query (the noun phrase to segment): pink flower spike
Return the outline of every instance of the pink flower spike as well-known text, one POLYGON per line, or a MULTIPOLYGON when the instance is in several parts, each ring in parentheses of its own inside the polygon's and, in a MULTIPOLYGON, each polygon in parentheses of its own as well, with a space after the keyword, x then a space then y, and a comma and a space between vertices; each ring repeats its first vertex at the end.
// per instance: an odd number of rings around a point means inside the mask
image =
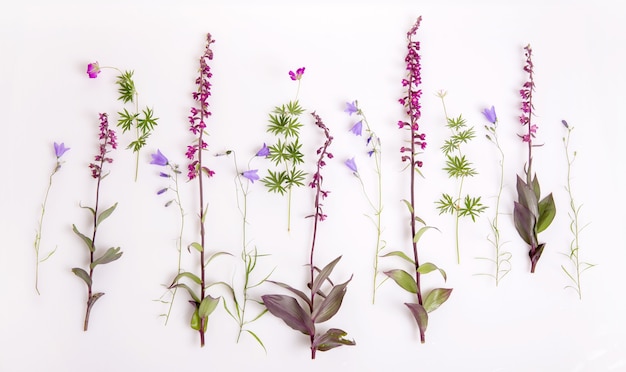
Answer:
POLYGON ((98 75, 101 71, 100 67, 98 62, 96 61, 97 62, 89 63, 87 67, 87 71, 86 71, 90 79, 91 78, 97 78, 98 75))

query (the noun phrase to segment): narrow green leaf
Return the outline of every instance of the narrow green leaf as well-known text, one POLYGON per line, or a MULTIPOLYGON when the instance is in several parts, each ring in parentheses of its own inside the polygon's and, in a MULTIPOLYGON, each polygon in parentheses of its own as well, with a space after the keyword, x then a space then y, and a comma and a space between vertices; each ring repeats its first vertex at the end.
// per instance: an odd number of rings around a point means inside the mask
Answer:
POLYGON ((198 309, 196 309, 192 315, 190 322, 190 327, 195 330, 198 331, 200 330, 201 324, 200 317, 198 311, 198 309))
POLYGON ((72 268, 72 272, 77 276, 82 279, 86 283, 89 288, 92 286, 92 281, 88 273, 84 270, 80 268, 72 268))
POLYGON ((184 288, 188 292, 190 296, 197 305, 201 302, 199 298, 191 288, 187 285, 183 283, 176 283, 176 282, 169 287, 170 289, 175 288, 184 288))
POLYGON ((96 226, 96 227, 103 221, 111 215, 116 208, 118 203, 116 202, 113 206, 107 209, 98 215, 100 216, 97 217, 96 226))
POLYGON ((267 354, 267 350, 265 346, 261 340, 255 333, 250 330, 245 329, 244 331, 251 335, 260 345, 267 354))
POLYGON ((536 174, 535 174, 532 180, 532 188, 537 200, 539 200, 540 199, 541 191, 538 179, 536 174))
POLYGON ((90 268, 94 268, 98 265, 105 264, 109 263, 118 259, 122 256, 123 252, 120 252, 120 247, 116 247, 116 248, 111 247, 100 257, 92 262, 90 265, 90 268))
POLYGON ((432 226, 424 226, 417 231, 413 239, 414 244, 415 243, 418 243, 421 237, 427 230, 432 229, 438 229, 432 226))
POLYGON ((424 309, 429 313, 435 310, 442 304, 447 301, 452 291, 452 288, 436 288, 429 292, 424 300, 423 305, 424 309))
POLYGON ((91 252, 95 252, 95 248, 91 239, 80 232, 78 230, 74 224, 72 225, 73 231, 76 235, 77 235, 83 240, 85 244, 91 252))
POLYGON ((233 255, 227 252, 221 251, 213 254, 209 257, 205 264, 205 267, 208 266, 211 261, 216 258, 225 255, 231 256, 233 255))
POLYGON ((202 318, 208 318, 208 317, 216 308, 219 303, 220 298, 213 298, 212 296, 208 295, 201 301, 198 311, 198 315, 202 318))
POLYGON ((199 277, 192 273, 188 272, 183 272, 179 274, 174 278, 173 283, 178 283, 179 280, 183 278, 188 278, 195 282, 197 284, 201 284, 201 280, 199 277))
POLYGON ((199 252, 203 252, 203 248, 199 243, 195 242, 192 243, 188 245, 188 251, 190 247, 196 248, 195 249, 199 252))
POLYGON ((552 193, 551 193, 540 201, 538 206, 539 212, 539 216, 536 228, 538 233, 539 233, 547 229, 552 222, 555 217, 556 213, 556 208, 552 193))
POLYGON ((392 279, 402 288, 411 293, 417 293, 417 285, 414 279, 410 274, 403 270, 399 269, 392 269, 383 273, 392 279))
POLYGON ((441 274, 444 279, 444 281, 447 281, 447 277, 446 273, 443 269, 439 268, 434 264, 429 262, 420 265, 417 270, 420 274, 427 274, 433 271, 438 270, 441 274))
POLYGON ((409 201, 405 200, 407 199, 402 199, 403 203, 404 202, 408 209, 411 214, 413 213, 413 208, 409 201))
POLYGON ((397 256, 405 260, 410 263, 414 266, 415 264, 414 260, 407 256, 404 252, 400 251, 393 251, 381 256, 382 257, 386 257, 397 256))

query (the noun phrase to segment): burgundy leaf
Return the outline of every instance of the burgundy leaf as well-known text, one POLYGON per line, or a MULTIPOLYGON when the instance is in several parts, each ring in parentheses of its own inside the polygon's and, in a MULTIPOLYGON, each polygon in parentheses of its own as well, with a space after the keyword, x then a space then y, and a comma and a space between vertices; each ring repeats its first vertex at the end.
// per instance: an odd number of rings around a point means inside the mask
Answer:
POLYGON ((315 308, 313 312, 312 317, 314 323, 321 323, 328 320, 334 316, 338 311, 341 305, 346 292, 347 284, 351 281, 352 277, 344 283, 334 286, 327 297, 323 301, 320 305, 315 308))
POLYGON ((420 332, 421 342, 424 343, 425 341, 425 334, 428 324, 428 314, 422 305, 415 303, 404 303, 409 309, 413 315, 417 323, 420 332))
POLYGON ((314 280, 312 288, 311 287, 312 292, 317 293, 320 289, 324 282, 329 276, 336 265, 341 258, 341 255, 334 260, 325 266, 320 272, 314 280))
POLYGON ((316 336, 312 346, 316 349, 322 351, 327 351, 334 348, 344 345, 349 345, 351 346, 356 344, 353 340, 349 340, 344 338, 347 334, 344 330, 332 328, 327 331, 324 335, 320 335, 316 336))
POLYGON ((517 202, 514 202, 514 223, 517 230, 519 234, 526 243, 532 246, 536 246, 537 244, 535 233, 534 234, 536 220, 534 215, 523 205, 517 202))
POLYGON ((290 291, 295 294, 306 302, 308 306, 312 308, 312 304, 309 299, 305 293, 299 290, 292 287, 285 283, 273 281, 271 280, 266 280, 269 282, 277 285, 281 287, 290 291))
POLYGON ((264 304, 270 313, 284 321, 290 327, 307 335, 314 335, 314 325, 309 315, 300 305, 295 298, 288 296, 275 294, 277 295, 267 295, 261 296, 264 304))

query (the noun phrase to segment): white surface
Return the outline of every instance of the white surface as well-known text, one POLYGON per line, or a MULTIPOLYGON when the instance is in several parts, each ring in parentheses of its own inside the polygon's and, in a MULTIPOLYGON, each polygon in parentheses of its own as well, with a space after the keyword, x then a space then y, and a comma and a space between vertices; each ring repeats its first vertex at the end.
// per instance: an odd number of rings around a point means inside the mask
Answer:
MULTIPOLYGON (((295 4, 291 2, 241 3, 179 1, 175 7, 163 1, 74 3, 67 1, 49 4, 43 2, 6 4, 0 16, 0 120, 4 134, 0 154, 4 167, 0 191, 0 294, 0 370, 6 371, 242 370, 321 370, 340 368, 355 371, 406 370, 467 371, 626 371, 626 351, 623 290, 626 255, 623 239, 623 121, 626 15, 620 2, 542 1, 508 2, 416 2, 295 4), (319 266, 343 254, 333 276, 339 282, 354 274, 340 313, 320 328, 343 327, 358 346, 335 349, 310 360, 307 339, 269 314, 251 326, 266 343, 268 355, 248 336, 235 344, 236 325, 220 307, 211 317, 205 349, 198 348, 197 333, 188 328, 189 306, 181 295, 167 328, 158 317, 165 307, 155 302, 175 268, 176 213, 153 193, 164 185, 156 167, 148 165, 149 154, 159 148, 174 162, 184 163, 190 95, 206 31, 215 37, 209 144, 213 152, 235 149, 242 165, 270 135, 265 132, 267 112, 292 98, 296 85, 287 78, 287 71, 306 65, 300 93, 302 105, 319 113, 336 138, 331 150, 337 158, 325 168, 326 187, 332 191, 325 204, 329 219, 320 226, 317 256, 319 266), (474 275, 488 269, 472 257, 490 254, 487 219, 462 225, 462 264, 455 263, 452 218, 438 215, 433 203, 441 191, 454 189, 441 170, 443 160, 438 148, 447 134, 436 90, 448 90, 447 106, 452 115, 463 114, 480 134, 485 121, 479 111, 493 104, 497 110, 508 162, 503 211, 511 213, 515 178, 524 163, 523 147, 517 138, 518 90, 524 79, 522 46, 533 44, 537 91, 534 98, 541 146, 535 150, 535 163, 543 188, 554 192, 558 210, 556 221, 540 238, 548 243, 534 276, 528 273, 527 249, 505 215, 501 222, 513 256, 513 270, 497 289, 488 278, 474 275), (404 77, 405 34, 419 14, 424 18, 417 37, 422 43, 423 110, 422 127, 429 139, 424 168, 426 179, 419 181, 419 215, 443 232, 425 235, 422 256, 447 270, 453 293, 449 301, 431 315, 426 344, 420 344, 416 324, 403 304, 411 298, 391 282, 381 288, 376 306, 369 303, 373 234, 362 214, 368 211, 355 181, 342 162, 355 154, 364 177, 371 177, 361 140, 347 132, 353 122, 343 111, 344 102, 357 99, 383 141, 385 189, 384 236, 391 248, 408 251, 405 208, 398 200, 407 197, 408 172, 401 173, 399 148, 404 140, 395 123, 402 118, 400 80, 404 77), (103 204, 119 202, 118 209, 102 227, 101 243, 122 246, 123 258, 99 270, 94 286, 107 293, 93 308, 90 331, 82 332, 85 286, 69 270, 84 265, 85 249, 71 231, 71 223, 89 226, 78 202, 91 205, 95 186, 87 167, 97 149, 97 113, 117 111, 113 71, 104 71, 96 81, 86 78, 86 63, 93 61, 134 71, 141 104, 153 107, 161 123, 143 153, 139 182, 132 183, 133 157, 126 149, 115 152, 111 175, 103 183, 103 204), (583 275, 583 302, 563 286, 569 284, 561 270, 568 241, 562 118, 575 127, 571 144, 580 154, 574 166, 574 194, 584 205, 581 217, 591 223, 582 236, 582 259, 599 265, 583 275), (41 200, 53 161, 52 141, 62 141, 71 148, 62 171, 56 174, 46 217, 42 252, 58 244, 58 252, 41 267, 41 296, 35 295, 33 239, 41 200)), ((261 252, 273 254, 263 260, 260 271, 276 269, 272 277, 303 289, 311 231, 312 192, 306 188, 297 190, 292 234, 285 233, 284 199, 270 194, 256 183, 250 196, 250 234, 261 252)), ((240 227, 234 196, 233 168, 229 159, 211 159, 218 176, 208 184, 210 202, 209 233, 211 248, 239 253, 240 227)), ((466 183, 492 203, 497 184, 495 150, 479 135, 468 151, 482 175, 466 183)), ((224 260, 211 278, 226 281, 239 273, 236 259, 224 260)), ((307 155, 311 160, 322 137, 311 126, 305 129, 307 155)), ((436 276, 424 277, 426 288, 444 285, 436 276)), ((280 292, 270 284, 259 288, 256 295, 280 292)), ((192 221, 188 223, 187 242, 193 239, 192 221)), ((185 184, 187 197, 196 190, 185 184)), ((189 222, 196 211, 187 207, 189 222)), ((120 135, 121 148, 130 139, 120 135)), ((385 260, 387 268, 399 264, 385 260)))

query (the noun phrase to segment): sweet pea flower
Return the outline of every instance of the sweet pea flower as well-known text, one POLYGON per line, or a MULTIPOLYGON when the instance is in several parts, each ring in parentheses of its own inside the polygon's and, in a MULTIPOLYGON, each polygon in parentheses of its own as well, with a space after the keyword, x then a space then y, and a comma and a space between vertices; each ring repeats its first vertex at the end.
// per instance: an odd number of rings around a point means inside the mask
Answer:
POLYGON ((358 121, 360 122, 355 123, 349 131, 358 136, 361 136, 362 134, 362 121, 358 121))
POLYGON ((344 112, 349 113, 347 114, 351 115, 358 112, 356 101, 352 101, 354 102, 346 102, 346 107, 344 110, 344 112))
POLYGON ((359 172, 358 171, 357 167, 354 156, 353 158, 349 159, 345 161, 345 165, 352 171, 355 173, 359 172))
POLYGON ((168 165, 169 163, 168 159, 159 151, 161 150, 157 150, 157 152, 153 154, 151 154, 152 160, 150 163, 155 165, 164 166, 168 165))
POLYGON ((87 67, 87 71, 86 71, 90 79, 91 78, 97 78, 98 75, 101 71, 100 67, 98 62, 96 61, 97 62, 89 63, 87 67))
POLYGON ((59 144, 55 142, 54 143, 55 154, 58 159, 59 158, 66 152, 71 149, 65 147, 64 143, 59 144))
POLYGON ((293 71, 289 71, 289 75, 292 81, 300 80, 305 71, 305 67, 300 67, 302 68, 298 68, 295 73, 293 71))
POLYGON ((482 111, 482 113, 485 117, 490 123, 495 124, 497 120, 497 118, 494 105, 493 107, 492 105, 491 108, 487 108, 482 111))
POLYGON ((256 156, 262 157, 266 157, 270 155, 270 151, 267 145, 264 143, 262 147, 256 154, 256 156))
POLYGON ((250 170, 242 172, 241 175, 249 180, 253 183, 255 183, 253 182, 260 179, 260 178, 257 173, 259 171, 256 169, 252 170, 250 170))

